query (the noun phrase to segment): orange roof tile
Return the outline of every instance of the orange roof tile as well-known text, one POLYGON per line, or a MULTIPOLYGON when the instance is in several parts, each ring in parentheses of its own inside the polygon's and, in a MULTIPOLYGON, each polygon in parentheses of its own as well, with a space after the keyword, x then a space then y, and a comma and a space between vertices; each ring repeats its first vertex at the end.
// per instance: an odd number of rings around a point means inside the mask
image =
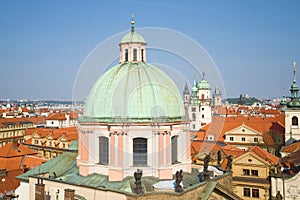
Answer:
POLYGON ((292 153, 297 151, 300 150, 300 141, 296 141, 298 142, 295 142, 289 145, 285 146, 281 149, 281 152, 288 153, 292 153))
POLYGON ((30 122, 36 125, 41 124, 45 124, 45 117, 23 117, 21 118, 0 118, 0 127, 2 127, 6 126, 7 123, 16 123, 14 124, 18 125, 23 122, 30 122))
POLYGON ((34 155, 37 153, 31 149, 27 147, 22 144, 17 144, 17 148, 15 150, 14 147, 14 142, 9 142, 4 146, 0 148, 0 157, 8 158, 11 157, 17 157, 25 155, 34 155))
POLYGON ((27 166, 25 167, 31 169, 35 167, 39 166, 43 163, 47 161, 46 159, 41 158, 34 156, 29 155, 28 157, 27 155, 23 161, 23 165, 27 166))
POLYGON ((70 114, 70 119, 78 119, 79 117, 78 112, 74 111, 70 112, 69 116, 70 114))
POLYGON ((258 156, 264 160, 274 165, 275 165, 279 162, 279 158, 268 152, 261 148, 257 146, 256 146, 252 147, 252 148, 248 150, 248 152, 252 152, 256 154, 258 156))
POLYGON ((17 176, 22 174, 23 172, 23 170, 19 169, 17 170, 11 171, 7 173, 7 176, 1 178, 5 178, 5 183, 1 181, 0 182, 0 191, 3 195, 5 191, 8 192, 16 190, 19 186, 20 184, 20 180, 15 178, 17 176))
POLYGON ((46 120, 66 120, 66 113, 54 113, 50 115, 49 115, 46 120))
MULTIPOLYGON (((224 141, 224 135, 225 133, 234 129, 244 124, 250 128, 251 128, 263 134, 264 142, 268 144, 268 145, 272 145, 273 141, 272 136, 269 134, 276 131, 278 131, 282 134, 284 134, 284 127, 281 122, 282 120, 280 116, 274 117, 263 118, 259 117, 245 117, 241 116, 235 117, 226 117, 214 116, 211 123, 207 126, 201 128, 200 132, 205 132, 205 139, 206 139, 208 135, 214 135, 216 140, 220 141, 224 141)), ((200 133, 198 139, 203 139, 203 137, 200 133)))

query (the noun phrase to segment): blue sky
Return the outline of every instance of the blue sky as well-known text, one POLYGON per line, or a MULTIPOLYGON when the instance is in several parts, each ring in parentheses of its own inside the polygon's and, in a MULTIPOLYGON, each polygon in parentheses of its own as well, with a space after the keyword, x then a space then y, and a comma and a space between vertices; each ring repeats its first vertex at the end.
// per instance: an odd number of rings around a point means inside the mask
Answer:
POLYGON ((0 4, 0 65, 1 69, 0 80, 0 98, 21 99, 72 99, 72 88, 76 74, 81 64, 90 51, 102 41, 115 34, 129 29, 131 13, 135 12, 136 27, 160 27, 172 29, 183 33, 194 39, 206 49, 218 67, 223 79, 228 97, 238 97, 240 93, 258 97, 280 97, 283 93, 283 87, 287 88, 285 92, 289 96, 289 90, 292 80, 292 62, 297 60, 300 66, 300 1, 270 1, 251 0, 205 1, 141 1, 133 0, 109 1, 105 2, 95 1, 58 0, 50 1, 29 0, 25 1, 3 0, 0 4))

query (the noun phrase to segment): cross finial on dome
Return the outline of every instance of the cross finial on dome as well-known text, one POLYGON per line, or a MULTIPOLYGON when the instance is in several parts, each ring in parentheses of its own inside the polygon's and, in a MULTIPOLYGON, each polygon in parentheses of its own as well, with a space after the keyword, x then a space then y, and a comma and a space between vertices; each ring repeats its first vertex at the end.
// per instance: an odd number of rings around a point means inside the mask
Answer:
POLYGON ((202 80, 206 79, 205 78, 205 72, 203 72, 202 75, 202 80))
POLYGON ((131 32, 134 32, 135 28, 134 30, 134 22, 135 24, 134 19, 134 13, 132 13, 132 18, 131 23, 132 27, 131 28, 131 32))

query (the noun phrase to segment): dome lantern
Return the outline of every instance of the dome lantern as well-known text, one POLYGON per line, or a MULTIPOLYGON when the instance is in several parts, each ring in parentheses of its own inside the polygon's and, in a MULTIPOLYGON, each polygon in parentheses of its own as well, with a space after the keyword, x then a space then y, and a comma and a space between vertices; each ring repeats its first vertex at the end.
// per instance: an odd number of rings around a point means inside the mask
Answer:
POLYGON ((131 31, 124 36, 121 41, 119 45, 120 47, 120 63, 129 62, 146 62, 146 43, 143 37, 135 31, 134 24, 135 24, 134 17, 132 14, 131 27, 131 31))

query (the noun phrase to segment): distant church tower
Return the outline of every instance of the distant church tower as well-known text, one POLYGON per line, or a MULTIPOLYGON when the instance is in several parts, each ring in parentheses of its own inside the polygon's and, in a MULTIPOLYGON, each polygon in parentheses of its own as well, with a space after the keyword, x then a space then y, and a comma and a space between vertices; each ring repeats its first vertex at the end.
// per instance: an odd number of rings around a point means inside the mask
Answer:
POLYGON ((197 131, 202 127, 207 124, 211 122, 212 117, 211 110, 211 90, 210 86, 206 80, 204 78, 204 72, 202 78, 202 79, 197 85, 197 81, 195 79, 193 84, 191 97, 187 91, 188 89, 186 84, 186 86, 184 91, 184 103, 185 107, 187 104, 188 111, 188 115, 191 122, 190 125, 190 130, 195 131, 197 131), (185 97, 186 98, 188 98, 189 96, 189 101, 186 101, 185 97))
POLYGON ((287 107, 285 111, 285 140, 286 144, 292 143, 295 140, 299 140, 300 138, 300 129, 299 125, 300 113, 300 102, 298 94, 299 88, 296 82, 296 62, 294 62, 294 79, 290 89, 291 93, 290 102, 287 103, 287 107))
POLYGON ((213 105, 216 106, 222 106, 222 94, 219 88, 217 87, 215 87, 215 90, 213 96, 213 105))

